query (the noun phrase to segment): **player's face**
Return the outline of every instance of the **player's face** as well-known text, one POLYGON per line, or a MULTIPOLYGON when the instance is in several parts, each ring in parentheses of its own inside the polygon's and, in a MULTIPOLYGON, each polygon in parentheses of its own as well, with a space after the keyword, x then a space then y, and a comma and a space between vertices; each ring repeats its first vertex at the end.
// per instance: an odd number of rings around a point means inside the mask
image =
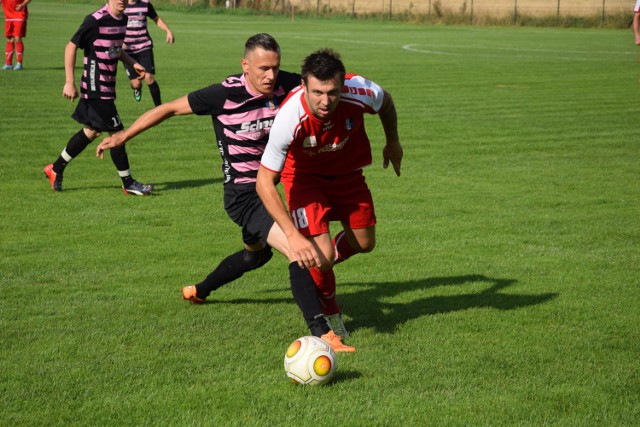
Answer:
POLYGON ((110 10, 117 16, 121 16, 125 9, 127 4, 127 0, 109 0, 108 2, 110 10))
POLYGON ((246 80, 252 91, 267 95, 272 93, 274 89, 276 80, 280 66, 280 56, 279 52, 267 51, 261 48, 257 48, 248 52, 242 60, 242 65, 246 80))
POLYGON ((305 100, 309 108, 314 116, 321 119, 328 118, 335 110, 341 99, 342 85, 341 77, 338 72, 332 79, 325 81, 321 81, 312 76, 308 76, 306 85, 303 83, 305 90, 305 100))

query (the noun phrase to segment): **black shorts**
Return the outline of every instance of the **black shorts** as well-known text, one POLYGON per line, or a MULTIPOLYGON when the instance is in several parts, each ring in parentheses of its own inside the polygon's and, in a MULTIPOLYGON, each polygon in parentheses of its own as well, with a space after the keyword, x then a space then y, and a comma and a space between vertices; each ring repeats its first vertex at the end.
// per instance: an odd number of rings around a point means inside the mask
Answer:
MULTIPOLYGON (((138 53, 126 53, 144 67, 146 71, 154 75, 155 75, 155 66, 153 50, 152 49, 148 49, 138 53)), ((134 67, 128 64, 124 63, 125 70, 130 80, 133 80, 139 78, 139 74, 135 71, 134 67)))
POLYGON ((98 132, 116 132, 124 129, 123 125, 120 119, 113 100, 91 99, 80 99, 74 112, 71 117, 78 122, 98 132))
POLYGON ((242 227, 243 242, 248 245, 252 245, 259 242, 263 245, 266 244, 268 235, 274 223, 274 221, 264 206, 256 191, 254 185, 250 185, 246 188, 231 187, 227 185, 224 189, 224 208, 231 219, 237 224, 242 227))

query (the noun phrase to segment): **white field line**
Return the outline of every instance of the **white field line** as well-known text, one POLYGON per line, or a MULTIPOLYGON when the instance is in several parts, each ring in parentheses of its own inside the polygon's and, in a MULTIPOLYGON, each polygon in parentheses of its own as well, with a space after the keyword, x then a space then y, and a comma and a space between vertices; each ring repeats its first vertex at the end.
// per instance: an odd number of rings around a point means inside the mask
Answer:
MULTIPOLYGON (((536 54, 550 54, 543 56, 547 58, 554 54, 560 54, 555 58, 560 60, 581 61, 619 61, 626 62, 633 56, 638 55, 638 52, 628 51, 584 51, 553 49, 519 48, 474 46, 464 45, 432 45, 423 48, 425 44, 412 43, 401 46, 402 49, 407 51, 424 54, 440 55, 486 57, 491 57, 502 58, 507 55, 506 52, 510 52, 509 58, 521 58, 534 59, 538 57, 542 58, 542 55, 532 56, 536 54), (488 51, 500 51, 505 52, 505 54, 495 53, 488 53, 488 51), (513 53, 519 53, 519 55, 513 55, 513 53)), ((361 40, 345 39, 330 39, 317 37, 316 40, 321 40, 326 43, 328 42, 388 46, 394 46, 394 44, 389 42, 381 42, 361 40)), ((314 39, 313 37, 304 37, 305 40, 314 39)))

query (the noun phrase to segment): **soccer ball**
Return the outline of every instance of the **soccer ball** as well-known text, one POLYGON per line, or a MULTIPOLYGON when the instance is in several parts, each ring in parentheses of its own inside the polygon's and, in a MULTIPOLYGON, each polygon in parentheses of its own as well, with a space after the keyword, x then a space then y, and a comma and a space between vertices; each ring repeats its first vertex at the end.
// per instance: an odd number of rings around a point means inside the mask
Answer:
POLYGON ((335 353, 329 344, 321 339, 314 336, 304 336, 294 341, 289 347, 284 356, 284 368, 287 376, 293 383, 315 386, 322 384, 330 380, 333 376, 336 370, 336 358, 335 353))

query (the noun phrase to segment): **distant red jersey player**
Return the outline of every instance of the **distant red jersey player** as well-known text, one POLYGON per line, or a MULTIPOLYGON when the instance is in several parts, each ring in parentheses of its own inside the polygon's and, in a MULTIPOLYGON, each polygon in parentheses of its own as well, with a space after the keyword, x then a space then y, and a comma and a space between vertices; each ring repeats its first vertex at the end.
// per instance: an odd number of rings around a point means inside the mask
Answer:
POLYGON ((28 14, 28 10, 27 6, 31 0, 1 0, 5 17, 5 36, 7 39, 5 54, 5 64, 3 67, 4 70, 12 69, 17 71, 23 68, 22 61, 23 63, 24 45, 22 40, 26 35, 28 14), (14 53, 15 52, 17 61, 15 67, 12 65, 14 53))

